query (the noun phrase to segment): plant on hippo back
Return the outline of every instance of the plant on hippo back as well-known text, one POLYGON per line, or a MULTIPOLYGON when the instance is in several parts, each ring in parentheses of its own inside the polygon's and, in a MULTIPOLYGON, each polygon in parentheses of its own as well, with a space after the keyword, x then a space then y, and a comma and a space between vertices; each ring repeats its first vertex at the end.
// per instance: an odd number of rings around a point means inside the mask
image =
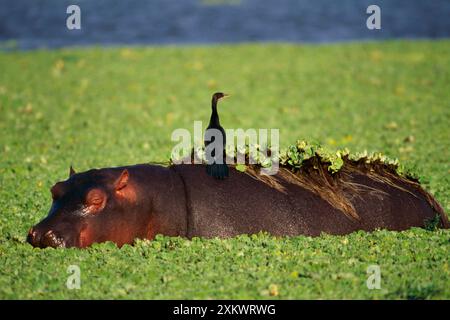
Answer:
MULTIPOLYGON (((317 169, 317 164, 323 164, 331 174, 338 173, 346 161, 348 162, 372 164, 378 164, 390 169, 400 176, 414 180, 419 180, 419 176, 415 173, 414 168, 399 163, 398 159, 393 159, 380 152, 373 152, 369 153, 366 149, 362 152, 351 153, 348 148, 341 149, 333 151, 317 142, 309 142, 305 140, 297 140, 295 144, 290 145, 278 155, 272 155, 270 147, 262 147, 258 145, 232 146, 227 146, 226 150, 226 154, 233 158, 235 162, 239 154, 245 159, 245 163, 236 163, 235 167, 238 171, 245 172, 248 164, 252 164, 256 166, 266 168, 271 166, 274 161, 278 161, 281 166, 297 173, 301 168, 309 163, 312 158, 316 160, 312 168, 317 169)), ((205 163, 205 152, 203 147, 198 147, 191 150, 191 160, 196 159, 198 163, 205 163)), ((177 158, 170 158, 169 163, 176 163, 187 157, 185 155, 177 158)))

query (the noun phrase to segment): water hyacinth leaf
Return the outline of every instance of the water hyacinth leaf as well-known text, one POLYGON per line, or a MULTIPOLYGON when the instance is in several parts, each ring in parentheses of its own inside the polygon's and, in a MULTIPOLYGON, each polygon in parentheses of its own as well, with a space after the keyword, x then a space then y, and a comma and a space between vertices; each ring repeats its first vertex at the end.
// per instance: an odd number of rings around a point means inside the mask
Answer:
POLYGON ((336 157, 332 162, 328 169, 330 172, 335 173, 339 171, 343 165, 344 163, 343 159, 341 158, 336 157))

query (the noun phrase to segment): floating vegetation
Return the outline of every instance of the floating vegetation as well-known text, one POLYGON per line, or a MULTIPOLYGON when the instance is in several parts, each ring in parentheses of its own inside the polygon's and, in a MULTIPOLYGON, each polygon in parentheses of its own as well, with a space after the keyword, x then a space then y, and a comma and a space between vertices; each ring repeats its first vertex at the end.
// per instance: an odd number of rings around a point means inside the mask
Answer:
MULTIPOLYGON (((299 170, 306 166, 317 170, 321 166, 325 166, 329 173, 334 174, 338 173, 342 168, 346 162, 363 165, 362 164, 383 166, 401 176, 409 178, 413 180, 418 180, 418 177, 412 170, 399 163, 398 159, 393 159, 380 152, 372 152, 370 153, 366 150, 362 152, 351 153, 348 148, 333 150, 324 146, 319 143, 311 143, 304 140, 296 140, 298 141, 278 153, 273 152, 270 148, 257 145, 248 145, 236 147, 231 146, 227 146, 226 152, 229 163, 235 165, 236 170, 245 172, 248 165, 252 165, 266 168, 270 168, 275 161, 279 162, 280 167, 288 169, 296 174, 299 170)), ((191 156, 187 155, 170 159, 171 164, 184 162, 201 163, 205 163, 205 151, 203 146, 191 149, 191 156)))
MULTIPOLYGON (((319 196, 351 219, 360 220, 353 203, 353 199, 369 194, 382 196, 387 194, 382 189, 365 187, 355 181, 355 176, 364 176, 379 184, 389 186, 416 196, 416 192, 423 195, 436 212, 443 213, 443 209, 428 192, 421 187, 418 177, 409 169, 399 163, 398 159, 392 159, 379 152, 367 152, 351 153, 347 148, 334 151, 317 143, 311 143, 299 139, 295 144, 289 146, 281 152, 273 152, 270 147, 263 147, 256 145, 226 148, 227 160, 238 171, 249 175, 282 192, 286 192, 286 184, 293 184, 306 189, 319 196), (262 173, 261 168, 271 168, 277 160, 279 167, 275 176, 262 173)), ((171 159, 170 164, 185 163, 193 163, 198 164, 205 163, 205 151, 202 146, 191 150, 191 154, 179 159, 171 159)))

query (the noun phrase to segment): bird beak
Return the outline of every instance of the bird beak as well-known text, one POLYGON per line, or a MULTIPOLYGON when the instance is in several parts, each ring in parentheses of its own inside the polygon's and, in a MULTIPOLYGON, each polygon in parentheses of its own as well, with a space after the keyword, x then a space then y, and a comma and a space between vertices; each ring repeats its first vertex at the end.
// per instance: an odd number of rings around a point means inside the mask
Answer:
POLYGON ((231 96, 228 94, 223 94, 225 95, 221 98, 227 98, 231 96))

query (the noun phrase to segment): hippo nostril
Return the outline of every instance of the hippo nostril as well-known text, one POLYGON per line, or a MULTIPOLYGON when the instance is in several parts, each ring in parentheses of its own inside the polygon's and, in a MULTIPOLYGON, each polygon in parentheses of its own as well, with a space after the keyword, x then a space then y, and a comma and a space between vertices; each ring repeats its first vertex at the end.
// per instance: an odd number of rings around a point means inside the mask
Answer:
POLYGON ((34 247, 39 246, 39 242, 38 235, 37 231, 32 227, 29 231, 27 237, 27 242, 34 246, 34 247))
POLYGON ((53 248, 60 247, 65 247, 65 242, 63 238, 59 237, 51 230, 48 230, 43 236, 40 243, 41 247, 55 247, 53 248))
POLYGON ((52 230, 47 231, 44 235, 44 237, 55 237, 55 236, 52 230))

